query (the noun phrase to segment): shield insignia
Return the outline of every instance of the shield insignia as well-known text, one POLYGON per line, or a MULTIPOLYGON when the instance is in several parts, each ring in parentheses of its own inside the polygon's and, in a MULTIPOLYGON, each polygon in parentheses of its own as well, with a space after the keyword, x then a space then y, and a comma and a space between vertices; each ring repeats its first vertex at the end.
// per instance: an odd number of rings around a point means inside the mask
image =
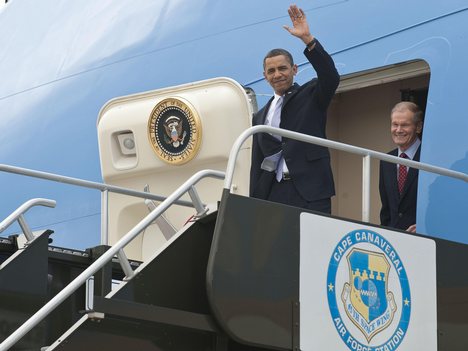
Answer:
POLYGON ((200 149, 202 132, 200 118, 195 108, 187 101, 182 98, 175 97, 165 99, 159 102, 153 109, 148 121, 148 137, 153 150, 160 159, 172 165, 178 165, 186 163, 193 159, 200 149))
POLYGON ((350 251, 347 257, 349 269, 349 282, 344 284, 342 295, 342 300, 344 304, 345 310, 349 318, 361 331, 366 338, 368 342, 378 333, 387 328, 392 322, 396 309, 393 293, 388 290, 388 279, 390 272, 390 264, 384 254, 355 248, 350 251))
POLYGON ((163 123, 166 134, 165 141, 167 144, 171 144, 174 148, 178 148, 179 146, 184 145, 184 141, 188 131, 183 131, 183 120, 176 116, 169 116, 163 123))

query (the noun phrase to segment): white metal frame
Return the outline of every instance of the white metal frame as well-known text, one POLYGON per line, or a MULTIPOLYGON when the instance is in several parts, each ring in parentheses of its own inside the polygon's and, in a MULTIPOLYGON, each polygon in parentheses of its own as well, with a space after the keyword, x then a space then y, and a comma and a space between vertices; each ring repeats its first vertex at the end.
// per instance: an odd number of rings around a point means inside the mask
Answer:
POLYGON ((232 183, 234 170, 238 154, 245 141, 251 136, 257 133, 269 133, 292 139, 326 147, 359 155, 363 157, 362 202, 362 220, 366 222, 370 221, 370 194, 371 158, 374 158, 392 163, 399 164, 418 169, 462 180, 468 183, 468 175, 463 173, 415 161, 400 158, 383 153, 342 143, 287 130, 263 125, 259 125, 248 129, 241 134, 236 140, 231 150, 226 171, 226 176, 224 186, 225 189, 230 189, 232 183))

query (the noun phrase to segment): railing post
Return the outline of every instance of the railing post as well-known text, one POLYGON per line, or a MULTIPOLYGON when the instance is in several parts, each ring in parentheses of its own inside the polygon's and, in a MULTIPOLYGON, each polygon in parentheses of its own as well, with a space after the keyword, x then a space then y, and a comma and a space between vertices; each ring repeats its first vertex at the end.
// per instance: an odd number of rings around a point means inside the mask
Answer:
POLYGON ((132 278, 135 274, 124 251, 122 250, 124 249, 121 249, 116 253, 123 271, 125 274, 124 280, 128 280, 132 278))
POLYGON ((195 208, 197 212, 195 217, 200 217, 204 215, 208 210, 203 204, 197 192, 195 187, 192 185, 188 191, 190 197, 195 208))
POLYGON ((109 243, 108 226, 108 190, 106 189, 101 191, 101 245, 108 245, 109 243))
MULTIPOLYGON (((112 261, 109 261, 99 270, 94 274, 94 279, 93 284, 94 288, 93 295, 96 295, 104 297, 111 291, 112 285, 112 261)), ((109 250, 109 246, 105 245, 101 245, 90 249, 90 256, 94 262, 108 250, 109 250)))
POLYGON ((18 221, 21 228, 27 240, 27 242, 31 242, 34 238, 34 236, 25 219, 23 214, 22 214, 18 216, 18 221))
POLYGON ((363 157, 362 180, 362 221, 366 222, 370 222, 370 196, 371 166, 371 155, 367 155, 363 157))

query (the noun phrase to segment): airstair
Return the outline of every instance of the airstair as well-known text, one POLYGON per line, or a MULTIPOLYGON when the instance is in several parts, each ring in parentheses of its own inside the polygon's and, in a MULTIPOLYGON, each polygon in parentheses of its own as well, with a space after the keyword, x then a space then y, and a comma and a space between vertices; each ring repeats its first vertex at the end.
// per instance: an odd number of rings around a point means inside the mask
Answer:
MULTIPOLYGON (((367 236, 366 246, 377 245, 374 238, 379 238, 380 253, 365 250, 367 255, 386 256, 396 273, 400 274, 405 260, 404 280, 400 277, 400 292, 387 291, 397 306, 392 315, 399 322, 397 330, 377 347, 406 350, 415 337, 424 335, 430 345, 424 350, 465 350, 468 343, 467 333, 468 279, 463 269, 468 263, 468 245, 396 231, 362 222, 328 216, 297 208, 232 194, 231 185, 237 154, 243 142, 252 134, 258 132, 273 132, 288 137, 361 154, 364 170, 370 156, 396 163, 402 161, 384 154, 288 131, 259 126, 249 129, 239 137, 232 149, 226 173, 210 170, 198 172, 158 205, 130 231, 112 246, 96 248, 74 259, 62 257, 59 266, 67 266, 60 287, 54 287, 59 270, 51 273, 51 267, 58 258, 48 245, 48 231, 31 240, 20 253, 15 253, 1 266, 0 275, 4 306, 10 306, 16 312, 2 314, 4 329, 8 332, 0 346, 0 350, 101 350, 105 349, 120 350, 308 350, 311 342, 320 345, 321 333, 327 337, 326 320, 336 331, 338 349, 349 349, 362 343, 352 323, 344 324, 344 311, 340 301, 332 308, 330 291, 338 290, 338 274, 333 264, 328 266, 328 278, 336 274, 326 289, 314 289, 321 279, 314 278, 327 268, 319 267, 322 242, 333 241, 334 230, 345 239, 338 241, 331 261, 352 247, 351 233, 360 238, 367 236), (196 212, 194 220, 188 222, 148 259, 141 263, 128 261, 123 250, 126 245, 159 217, 185 193, 189 193, 196 212), (195 185, 205 177, 225 178, 223 194, 217 209, 207 207, 197 195, 195 185), (328 288, 328 312, 320 297, 328 288), (416 261, 426 262, 426 267, 418 267, 409 257, 415 256, 416 261), (425 318, 418 315, 423 309, 428 313, 427 321, 420 323, 425 318), (331 319, 327 314, 341 313, 339 318, 331 319), (429 290, 419 286, 422 281, 429 286, 429 290), (409 249, 410 255, 396 255, 409 249), (347 340, 338 337, 350 332, 347 340), (383 244, 384 238, 395 245, 383 244), (24 277, 18 278, 18 272, 24 272, 24 277), (309 295, 319 297, 311 301, 309 295)), ((468 181, 468 175, 421 163, 404 160, 409 166, 468 181)), ((102 191, 131 191, 105 185, 92 184, 102 191)), ((155 198, 153 194, 134 192, 136 196, 155 198)), ((363 217, 369 201, 363 196, 363 217)), ((28 175, 46 177, 28 170, 28 175)), ((79 180, 59 179, 63 181, 79 183, 79 180)), ((345 283, 341 299, 346 300, 345 283)), ((18 215, 20 211, 8 218, 24 218, 18 215)))
MULTIPOLYGON (((84 323, 79 332, 84 334, 89 326, 85 321, 99 321, 98 325, 105 327, 110 320, 112 326, 120 320, 121 328, 111 328, 114 337, 124 331, 131 332, 136 319, 144 323, 166 320, 165 316, 175 310, 175 316, 182 314, 182 322, 190 315, 197 329, 198 319, 203 331, 213 325, 207 317, 207 302, 199 285, 201 275, 206 269, 201 258, 206 257, 214 227, 213 211, 201 203, 194 186, 200 179, 209 176, 221 178, 225 175, 217 171, 202 171, 195 175, 175 193, 159 205, 130 233, 113 247, 101 246, 82 252, 48 246, 50 230, 36 237, 31 233, 24 217, 24 211, 35 205, 55 206, 54 200, 34 199, 27 202, 1 223, 2 231, 17 220, 29 240, 23 249, 9 252, 10 256, 3 263, 0 272, 0 278, 4 283, 1 288, 6 311, 2 316, 6 328, 4 338, 17 328, 29 329, 28 322, 21 326, 35 312, 47 302, 40 312, 28 320, 31 327, 16 346, 0 346, 5 349, 45 349, 62 334, 84 323), (185 201, 178 200, 185 192, 191 196, 197 221, 191 221, 158 252, 158 258, 145 265, 126 259, 123 247, 145 228, 159 218, 170 205, 177 204, 188 205, 185 201), (160 285, 179 286, 182 294, 159 289, 160 285), (157 311, 166 310, 164 317, 147 319, 153 314, 151 308, 154 304, 157 311), (185 248, 183 257, 179 257, 181 246, 185 248), (187 240, 177 239, 184 233, 187 240), (118 289, 112 291, 112 285, 119 285, 118 289), (183 309, 196 312, 184 314, 183 309), (19 272, 25 272, 22 277, 17 276, 19 272), (158 288, 147 290, 150 285, 158 288), (161 259, 165 268, 161 270, 161 259), (116 293, 115 299, 108 298, 116 293), (12 309, 13 313, 8 313, 8 308, 12 309), (104 315, 110 317, 103 320, 104 315), (152 290, 154 295, 147 293, 152 290)), ((146 202, 161 198, 145 192, 140 192, 54 175, 55 180, 76 185, 99 188, 103 191, 116 191, 146 197, 146 202)), ((10 171, 45 178, 52 178, 47 174, 5 166, 10 171)), ((141 330, 137 328, 135 338, 141 338, 141 330)), ((59 338, 59 348, 74 344, 61 343, 59 338)), ((86 339, 80 334, 78 340, 83 343, 86 339)), ((119 343, 121 347, 129 344, 119 343)), ((97 323, 91 322, 91 327, 97 323)))

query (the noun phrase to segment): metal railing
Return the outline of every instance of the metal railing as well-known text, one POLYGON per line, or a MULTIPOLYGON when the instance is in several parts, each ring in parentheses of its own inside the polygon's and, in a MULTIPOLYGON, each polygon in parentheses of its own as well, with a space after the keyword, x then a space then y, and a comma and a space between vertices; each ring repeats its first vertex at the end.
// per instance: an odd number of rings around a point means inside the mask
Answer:
MULTIPOLYGON (((40 309, 13 333, 0 344, 0 351, 5 351, 14 345, 27 333, 45 318, 49 314, 82 285, 109 261, 116 255, 121 257, 123 252, 122 249, 153 222, 158 217, 164 213, 170 206, 177 202, 179 198, 189 191, 193 192, 193 186, 199 181, 204 178, 209 177, 221 179, 225 178, 225 173, 213 170, 204 170, 196 173, 169 196, 165 199, 150 213, 92 264, 70 283, 59 293, 40 309)), ((133 275, 133 271, 127 273, 133 275)), ((147 192, 142 194, 150 195, 147 192)))
MULTIPOLYGON (((231 150, 227 166, 226 173, 212 170, 201 171, 195 174, 166 199, 148 193, 134 191, 118 187, 71 178, 4 165, 0 165, 0 171, 15 173, 77 185, 101 190, 106 199, 102 202, 107 203, 107 192, 111 191, 123 194, 162 201, 157 207, 83 272, 45 305, 13 333, 0 344, 0 351, 6 351, 35 326, 83 284, 94 274, 116 255, 128 263, 122 249, 141 232, 161 215, 173 204, 195 207, 198 215, 206 212, 201 203, 195 190, 194 185, 204 177, 225 178, 224 186, 225 190, 231 188, 236 161, 240 150, 247 138, 257 133, 270 133, 293 139, 359 155, 363 157, 363 171, 362 220, 368 222, 370 215, 370 162, 372 158, 403 165, 422 170, 462 180, 468 183, 468 175, 466 174, 427 164, 400 158, 379 152, 342 143, 303 134, 287 130, 266 126, 255 126, 244 131, 236 140, 231 150), (180 201, 179 198, 187 192, 194 203, 180 201)), ((123 267, 128 279, 135 275, 133 270, 127 266, 123 267)))
POLYGON ((0 223, 0 234, 5 230, 17 220, 28 242, 34 241, 34 236, 32 231, 24 218, 24 214, 31 208, 35 206, 44 206, 54 208, 56 205, 56 201, 54 200, 40 198, 36 198, 27 201, 19 207, 0 223))
POLYGON ((343 151, 362 156, 363 160, 362 168, 363 170, 362 189, 362 220, 366 222, 370 222, 370 196, 371 158, 374 158, 392 163, 399 164, 418 169, 462 180, 468 183, 468 174, 447 169, 423 163, 405 159, 379 152, 338 142, 286 130, 263 125, 259 125, 248 129, 241 134, 236 140, 231 150, 226 171, 226 176, 224 186, 225 189, 230 189, 232 182, 234 170, 238 154, 245 141, 251 136, 257 133, 269 133, 292 139, 322 146, 341 151, 343 151))
MULTIPOLYGON (((63 183, 76 186, 94 189, 101 191, 101 244, 106 245, 108 244, 108 193, 110 192, 153 200, 159 201, 163 201, 165 197, 156 195, 141 191, 137 191, 125 188, 102 183, 94 182, 55 174, 18 167, 2 164, 0 164, 0 171, 16 174, 63 183)), ((179 200, 174 204, 187 207, 195 207, 191 201, 179 200)))

